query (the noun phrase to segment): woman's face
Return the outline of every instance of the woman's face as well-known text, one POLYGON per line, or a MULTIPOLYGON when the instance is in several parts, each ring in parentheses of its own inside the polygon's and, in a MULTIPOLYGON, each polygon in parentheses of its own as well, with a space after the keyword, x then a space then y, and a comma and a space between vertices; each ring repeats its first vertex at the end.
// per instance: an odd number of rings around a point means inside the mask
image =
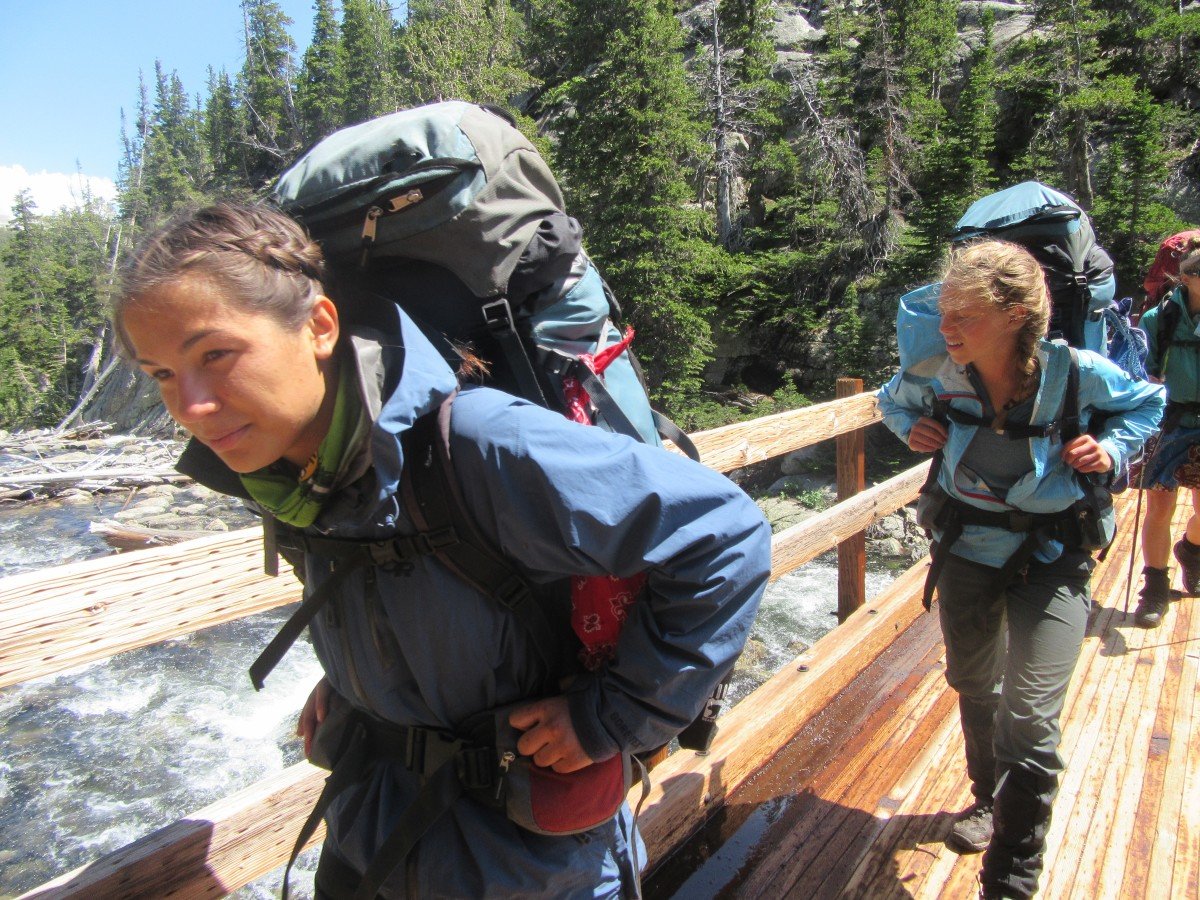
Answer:
POLYGON ((284 458, 302 467, 316 452, 329 427, 334 399, 332 369, 338 326, 336 310, 327 298, 318 297, 310 317, 297 331, 283 325, 270 315, 240 309, 217 282, 199 275, 189 275, 139 298, 124 311, 121 322, 140 368, 156 381, 168 411, 181 426, 212 450, 236 473, 250 473, 284 458))
POLYGON ((977 368, 991 361, 1009 363, 1017 353, 1018 337, 1024 318, 1023 310, 1007 310, 989 302, 952 297, 951 302, 942 304, 940 331, 945 339, 950 358, 958 365, 974 364, 977 368))

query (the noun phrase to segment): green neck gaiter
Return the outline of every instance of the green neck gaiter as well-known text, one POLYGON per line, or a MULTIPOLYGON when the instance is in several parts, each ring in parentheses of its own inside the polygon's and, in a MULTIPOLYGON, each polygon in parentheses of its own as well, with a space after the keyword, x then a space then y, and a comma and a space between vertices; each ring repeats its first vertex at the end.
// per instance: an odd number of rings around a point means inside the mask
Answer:
POLYGON ((340 472, 345 468, 355 449, 362 406, 355 384, 352 367, 343 365, 339 377, 334 411, 330 427, 317 452, 298 475, 285 473, 280 463, 239 477, 252 498, 283 522, 301 528, 312 525, 335 485, 340 472))

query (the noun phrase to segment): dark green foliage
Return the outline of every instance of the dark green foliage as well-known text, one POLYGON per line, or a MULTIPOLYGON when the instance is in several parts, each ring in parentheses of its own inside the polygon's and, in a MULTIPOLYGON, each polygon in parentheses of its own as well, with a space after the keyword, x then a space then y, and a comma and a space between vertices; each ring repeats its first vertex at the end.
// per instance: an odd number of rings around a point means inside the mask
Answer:
POLYGON ((343 124, 355 124, 401 108, 409 98, 402 95, 397 28, 388 5, 380 0, 344 0, 342 15, 342 63, 345 75, 345 102, 343 113, 343 124))
POLYGON ((342 127, 347 90, 344 54, 340 33, 340 26, 335 14, 332 0, 316 0, 312 41, 303 56, 296 91, 296 103, 304 145, 309 145, 342 127))
POLYGON ((42 427, 57 424, 78 399, 83 380, 83 369, 104 314, 100 279, 110 255, 112 221, 98 203, 85 196, 82 209, 39 217, 27 190, 18 196, 12 211, 11 234, 0 250, 0 421, 7 427, 42 427))
POLYGON ((409 5, 409 20, 400 44, 409 81, 407 88, 415 104, 458 98, 505 107, 512 98, 534 85, 534 79, 525 71, 519 43, 525 24, 525 19, 504 0, 412 0, 409 5))
POLYGON ((699 153, 698 99, 685 76, 681 51, 683 32, 670 3, 660 0, 607 0, 574 7, 564 37, 570 46, 569 65, 572 75, 551 98, 574 111, 560 119, 556 159, 573 211, 583 223, 590 248, 641 336, 650 375, 658 396, 666 401, 695 391, 711 345, 709 316, 722 274, 721 253, 707 241, 712 229, 702 211, 685 205, 693 198, 684 164, 699 153))

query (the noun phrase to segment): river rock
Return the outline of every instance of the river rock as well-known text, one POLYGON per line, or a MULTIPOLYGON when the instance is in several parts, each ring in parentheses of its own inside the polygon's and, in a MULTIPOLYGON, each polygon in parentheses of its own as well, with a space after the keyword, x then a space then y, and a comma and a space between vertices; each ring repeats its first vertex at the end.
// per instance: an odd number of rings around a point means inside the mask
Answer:
POLYGON ((89 505, 95 502, 95 499, 91 493, 85 490, 72 488, 64 491, 57 496, 56 500, 62 504, 76 506, 89 505))
POLYGON ((796 500, 781 496, 765 496, 757 498, 756 502, 771 525, 773 531, 780 531, 792 526, 816 514, 814 510, 808 508, 796 500))
POLYGON ((205 526, 205 530, 216 533, 226 532, 230 531, 230 527, 225 521, 218 519, 213 519, 205 526))

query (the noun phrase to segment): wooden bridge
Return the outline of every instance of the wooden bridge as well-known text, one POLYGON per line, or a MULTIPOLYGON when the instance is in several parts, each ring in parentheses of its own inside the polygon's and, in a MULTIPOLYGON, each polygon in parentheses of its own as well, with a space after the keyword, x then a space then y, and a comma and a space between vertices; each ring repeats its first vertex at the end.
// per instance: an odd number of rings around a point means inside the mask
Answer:
MULTIPOLYGON (((926 566, 919 564, 863 606, 861 530, 914 498, 926 468, 922 465, 862 492, 862 429, 879 418, 870 395, 861 394, 696 436, 705 462, 723 472, 838 436, 840 490, 845 499, 828 511, 774 536, 773 578, 837 546, 845 577, 839 589, 843 623, 725 715, 718 740, 708 756, 678 752, 653 771, 654 789, 639 821, 651 855, 646 894, 655 897, 970 897, 979 857, 952 854, 942 844, 954 813, 969 803, 955 700, 943 682, 944 655, 935 617, 923 613, 918 597, 926 566)), ((1120 506, 1121 538, 1095 576, 1096 607, 1063 720, 1066 772, 1055 811, 1041 896, 1052 898, 1200 897, 1200 727, 1193 727, 1200 630, 1189 599, 1173 604, 1161 628, 1143 632, 1122 609, 1132 530, 1132 503, 1120 506)), ((294 601, 299 587, 291 579, 261 576, 261 552, 253 530, 0 580, 0 688, 294 601)), ((325 775, 304 762, 35 889, 25 897, 218 897, 281 865, 325 775)))

